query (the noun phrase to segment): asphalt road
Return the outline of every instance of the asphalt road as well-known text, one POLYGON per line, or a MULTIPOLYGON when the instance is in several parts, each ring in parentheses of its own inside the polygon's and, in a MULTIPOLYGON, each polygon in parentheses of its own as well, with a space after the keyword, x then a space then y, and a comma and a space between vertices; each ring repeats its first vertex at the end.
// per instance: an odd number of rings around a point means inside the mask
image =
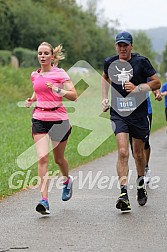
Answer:
POLYGON ((18 193, 5 199, 0 202, 0 252, 8 251, 13 252, 17 251, 22 252, 55 252, 59 251, 66 252, 89 252, 93 251, 104 252, 129 252, 133 251, 138 252, 167 252, 167 213, 166 209, 167 205, 167 185, 166 181, 167 173, 167 138, 166 129, 164 128, 152 134, 150 140, 152 148, 150 167, 152 171, 152 181, 150 187, 148 187, 148 202, 144 207, 139 206, 136 200, 136 174, 133 157, 130 157, 130 167, 129 194, 132 210, 130 213, 122 213, 115 207, 115 203, 119 194, 118 184, 116 178, 116 171, 115 167, 117 156, 115 152, 80 167, 72 171, 71 174, 75 179, 72 199, 68 202, 61 202, 61 190, 57 188, 59 180, 55 180, 49 198, 51 212, 50 216, 43 216, 35 211, 35 207, 40 197, 39 189, 34 190, 30 189, 18 193))

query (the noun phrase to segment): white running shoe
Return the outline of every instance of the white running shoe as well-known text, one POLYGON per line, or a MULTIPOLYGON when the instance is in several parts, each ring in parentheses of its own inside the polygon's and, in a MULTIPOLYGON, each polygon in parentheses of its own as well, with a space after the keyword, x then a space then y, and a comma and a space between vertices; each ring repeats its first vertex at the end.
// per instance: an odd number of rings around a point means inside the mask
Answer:
POLYGON ((149 183, 151 179, 151 170, 147 168, 145 168, 144 181, 144 182, 146 185, 149 184, 149 183))

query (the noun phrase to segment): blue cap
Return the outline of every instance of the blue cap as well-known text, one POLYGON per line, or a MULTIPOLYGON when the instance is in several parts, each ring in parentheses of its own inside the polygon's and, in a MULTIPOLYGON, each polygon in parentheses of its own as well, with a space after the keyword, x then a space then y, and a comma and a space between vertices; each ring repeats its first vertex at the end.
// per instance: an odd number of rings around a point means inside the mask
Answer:
POLYGON ((122 42, 128 44, 132 44, 133 43, 133 39, 131 34, 127 32, 120 32, 122 33, 118 33, 116 37, 115 43, 117 44, 122 42))

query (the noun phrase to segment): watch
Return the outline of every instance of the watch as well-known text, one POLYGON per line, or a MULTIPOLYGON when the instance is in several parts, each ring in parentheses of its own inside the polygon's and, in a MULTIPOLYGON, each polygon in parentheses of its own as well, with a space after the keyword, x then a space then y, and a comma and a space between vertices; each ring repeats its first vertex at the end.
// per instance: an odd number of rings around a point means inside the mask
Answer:
POLYGON ((56 92, 56 93, 60 93, 61 92, 61 88, 59 86, 56 92))

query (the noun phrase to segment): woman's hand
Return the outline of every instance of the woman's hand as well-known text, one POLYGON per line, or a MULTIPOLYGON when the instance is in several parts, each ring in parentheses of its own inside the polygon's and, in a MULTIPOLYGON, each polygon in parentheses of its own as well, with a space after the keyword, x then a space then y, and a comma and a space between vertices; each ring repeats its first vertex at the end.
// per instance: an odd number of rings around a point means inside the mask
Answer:
POLYGON ((57 91, 59 89, 53 85, 54 84, 50 82, 46 82, 46 86, 54 91, 57 91))
POLYGON ((54 84, 50 82, 46 82, 46 86, 51 89, 53 89, 51 90, 57 92, 55 93, 60 93, 61 91, 61 89, 60 88, 53 85, 54 84))
POLYGON ((33 102, 34 101, 30 98, 27 98, 25 101, 25 105, 27 108, 31 107, 31 106, 33 102))
POLYGON ((27 98, 25 101, 25 105, 27 108, 31 107, 32 103, 36 101, 36 94, 34 91, 31 97, 32 98, 27 98))

